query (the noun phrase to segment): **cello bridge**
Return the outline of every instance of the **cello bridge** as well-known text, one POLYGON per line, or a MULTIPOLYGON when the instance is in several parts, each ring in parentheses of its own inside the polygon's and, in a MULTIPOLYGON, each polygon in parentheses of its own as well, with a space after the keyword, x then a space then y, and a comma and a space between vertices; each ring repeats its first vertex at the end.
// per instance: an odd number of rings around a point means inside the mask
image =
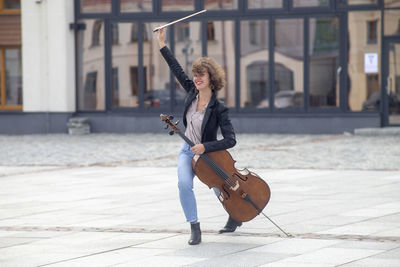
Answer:
POLYGON ((238 181, 235 181, 236 184, 233 186, 231 186, 231 190, 235 191, 239 188, 239 184, 238 181))

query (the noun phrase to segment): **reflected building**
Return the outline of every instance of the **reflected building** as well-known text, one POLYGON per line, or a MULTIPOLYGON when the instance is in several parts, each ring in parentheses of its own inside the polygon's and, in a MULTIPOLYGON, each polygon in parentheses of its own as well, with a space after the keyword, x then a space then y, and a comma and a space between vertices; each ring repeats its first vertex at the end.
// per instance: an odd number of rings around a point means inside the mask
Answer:
MULTIPOLYGON (((0 0, 0 21, 9 21, 9 26, 0 25, 0 121, 19 123, 16 132, 66 132, 66 121, 72 116, 84 116, 90 118, 94 132, 159 132, 158 113, 182 115, 185 92, 173 76, 160 53, 154 28, 160 25, 203 9, 207 12, 167 28, 167 44, 188 75, 192 78, 191 65, 199 56, 213 57, 226 72, 227 85, 218 93, 218 99, 229 107, 234 126, 239 132, 304 133, 340 133, 358 128, 400 125, 400 57, 400 2, 393 0, 247 0, 207 0, 203 1, 185 0, 63 0, 64 5, 48 1, 35 1, 0 0), (12 27, 19 29, 13 41, 3 34, 12 27), (25 119, 47 127, 23 128, 25 119), (8 110, 19 110, 20 114, 10 114, 8 110)), ((7 132, 6 127, 0 127, 0 131, 7 132)))

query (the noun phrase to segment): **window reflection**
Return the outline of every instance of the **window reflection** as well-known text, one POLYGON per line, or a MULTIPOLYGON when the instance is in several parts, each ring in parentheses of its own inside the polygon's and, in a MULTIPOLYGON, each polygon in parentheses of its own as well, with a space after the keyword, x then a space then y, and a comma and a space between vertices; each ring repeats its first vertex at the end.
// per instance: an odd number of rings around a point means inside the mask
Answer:
POLYGON ((275 108, 303 107, 304 77, 303 59, 304 43, 304 39, 303 35, 304 31, 303 26, 303 19, 277 19, 275 22, 275 32, 274 71, 274 104, 275 108))
MULTIPOLYGON (((143 64, 144 68, 143 72, 144 84, 144 106, 148 108, 154 108, 169 109, 171 105, 170 75, 169 68, 161 54, 157 38, 157 34, 153 34, 152 29, 160 25, 165 24, 165 22, 158 22, 156 23, 148 23, 144 24, 144 38, 148 38, 148 41, 144 42, 143 47, 143 64)), ((172 29, 170 26, 166 31, 167 36, 170 35, 168 31, 172 29)))
POLYGON ((325 6, 329 6, 329 0, 293 0, 293 6, 296 7, 312 7, 325 6))
POLYGON ((4 103, 3 104, 3 99, 2 94, 3 96, 3 90, 5 90, 1 87, 3 87, 2 76, 3 78, 3 71, 2 67, 4 63, 3 64, 4 59, 3 56, 3 52, 1 48, 0 50, 0 108, 2 107, 4 103))
MULTIPOLYGON (((175 28, 175 55, 178 61, 187 75, 192 78, 193 76, 191 69, 193 62, 202 55, 202 49, 200 35, 201 26, 200 22, 190 22, 188 23, 185 22, 176 24, 175 28)), ((185 92, 174 78, 175 84, 175 91, 177 97, 175 106, 181 109, 184 98, 185 92)))
POLYGON ((22 74, 21 53, 21 49, 5 49, 5 79, 6 105, 22 105, 22 74))
POLYGON ((388 85, 387 83, 387 88, 389 112, 389 124, 400 124, 400 69, 399 65, 400 59, 400 44, 396 43, 390 43, 389 48, 388 54, 389 58, 388 63, 389 67, 389 71, 387 79, 388 85))
POLYGON ((185 11, 194 10, 194 0, 182 0, 178 1, 174 0, 163 0, 161 1, 162 7, 161 5, 162 11, 185 11))
POLYGON ((228 10, 237 9, 238 5, 237 0, 205 0, 204 3, 205 9, 210 10, 228 10))
POLYGON ((269 32, 268 25, 269 25, 268 20, 253 20, 249 21, 241 21, 241 49, 240 70, 241 78, 240 107, 250 107, 265 108, 269 107, 269 65, 268 32, 269 32))
POLYGON ((100 45, 100 40, 101 36, 100 36, 103 25, 103 21, 101 20, 96 20, 92 27, 92 46, 96 46, 100 45))
MULTIPOLYGON (((139 39, 139 28, 137 23, 132 23, 131 30, 131 42, 137 42, 139 39)), ((148 41, 148 33, 145 28, 145 24, 142 24, 143 40, 144 41, 148 41)))
POLYGON ((340 72, 337 71, 339 66, 339 23, 338 18, 312 18, 309 23, 310 31, 310 66, 309 71, 310 75, 309 84, 309 100, 310 106, 319 107, 339 107, 339 96, 340 72))
MULTIPOLYGON (((378 64, 381 58, 380 51, 381 51, 380 42, 380 37, 376 43, 368 43, 368 25, 370 22, 375 20, 380 21, 380 11, 357 11, 355 12, 349 12, 348 19, 348 35, 349 41, 348 45, 349 49, 348 54, 348 73, 347 82, 348 108, 353 111, 370 110, 372 109, 366 107, 371 105, 367 104, 372 101, 379 102, 379 98, 374 100, 376 96, 380 97, 378 86, 373 86, 373 84, 380 84, 375 82, 371 84, 374 80, 380 80, 381 75, 379 66, 377 66, 378 73, 371 73, 365 69, 365 54, 376 54, 378 58, 378 64)), ((377 28, 377 36, 381 36, 379 22, 377 28)), ((378 103, 377 106, 377 110, 379 106, 378 103)))
POLYGON ((111 43, 114 45, 118 45, 119 43, 119 30, 118 23, 112 23, 111 26, 112 27, 111 32, 111 43))
POLYGON ((112 77, 112 99, 113 107, 137 107, 139 104, 139 74, 138 63, 139 65, 138 57, 139 59, 138 50, 139 52, 138 42, 131 42, 131 38, 132 24, 137 25, 134 27, 138 28, 138 23, 112 23, 111 25, 112 29, 118 29, 120 33, 119 36, 119 45, 112 45, 112 66, 113 70, 112 77))
POLYGON ((396 0, 384 0, 384 4, 385 8, 400 7, 400 1, 396 0))
POLYGON ((384 31, 385 35, 400 35, 400 9, 395 9, 391 10, 384 10, 384 31))
POLYGON ((251 9, 255 9, 262 8, 260 9, 273 8, 282 8, 283 6, 283 0, 248 0, 248 8, 251 9))
POLYGON ((81 13, 104 13, 111 12, 111 1, 113 0, 80 0, 80 3, 81 13))
POLYGON ((7 10, 10 9, 21 9, 21 5, 20 2, 22 1, 18 0, 3 0, 3 9, 7 10))
POLYGON ((364 5, 377 4, 378 0, 339 0, 339 3, 343 5, 364 5))
POLYGON ((377 34, 378 20, 372 20, 367 22, 367 42, 371 44, 376 44, 377 42, 378 37, 377 34))
POLYGON ((152 10, 153 1, 151 0, 120 0, 120 6, 121 12, 151 12, 152 10))
POLYGON ((78 110, 105 110, 105 94, 104 47, 104 43, 103 39, 104 35, 104 31, 103 22, 99 20, 97 21, 88 19, 78 21, 78 23, 86 24, 86 30, 82 30, 78 31, 77 40, 77 52, 78 56, 77 58, 78 66, 77 70, 78 76, 78 110), (97 29, 95 30, 89 30, 91 29, 97 29))
POLYGON ((225 70, 226 74, 226 86, 218 92, 218 98, 223 100, 228 107, 235 107, 235 57, 234 53, 235 49, 235 36, 234 21, 213 21, 214 28, 215 32, 215 40, 207 40, 207 46, 208 56, 212 58, 225 70))

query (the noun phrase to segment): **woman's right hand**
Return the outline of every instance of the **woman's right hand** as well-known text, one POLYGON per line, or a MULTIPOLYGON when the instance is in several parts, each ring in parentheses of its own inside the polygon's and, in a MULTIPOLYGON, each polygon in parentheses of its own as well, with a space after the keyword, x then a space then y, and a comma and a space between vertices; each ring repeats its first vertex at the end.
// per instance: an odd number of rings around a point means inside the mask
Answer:
POLYGON ((165 29, 160 29, 157 31, 158 35, 158 41, 160 49, 164 47, 165 46, 166 46, 165 42, 166 38, 166 33, 165 29))

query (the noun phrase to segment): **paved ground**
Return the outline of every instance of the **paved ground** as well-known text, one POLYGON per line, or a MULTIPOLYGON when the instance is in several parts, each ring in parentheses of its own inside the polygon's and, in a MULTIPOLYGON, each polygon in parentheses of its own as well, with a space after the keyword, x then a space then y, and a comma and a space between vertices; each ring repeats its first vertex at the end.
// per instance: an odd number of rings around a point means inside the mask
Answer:
POLYGON ((263 212, 294 237, 287 238, 265 218, 260 216, 242 226, 236 233, 221 235, 216 232, 225 223, 227 215, 208 188, 196 180, 195 188, 204 241, 198 246, 187 246, 189 229, 181 211, 177 195, 175 163, 181 142, 177 136, 159 135, 121 135, 99 134, 83 136, 56 135, 0 136, 0 266, 238 266, 400 266, 400 138, 395 136, 311 135, 238 135, 238 146, 231 150, 239 166, 248 166, 266 180, 271 187, 272 198, 263 212))

